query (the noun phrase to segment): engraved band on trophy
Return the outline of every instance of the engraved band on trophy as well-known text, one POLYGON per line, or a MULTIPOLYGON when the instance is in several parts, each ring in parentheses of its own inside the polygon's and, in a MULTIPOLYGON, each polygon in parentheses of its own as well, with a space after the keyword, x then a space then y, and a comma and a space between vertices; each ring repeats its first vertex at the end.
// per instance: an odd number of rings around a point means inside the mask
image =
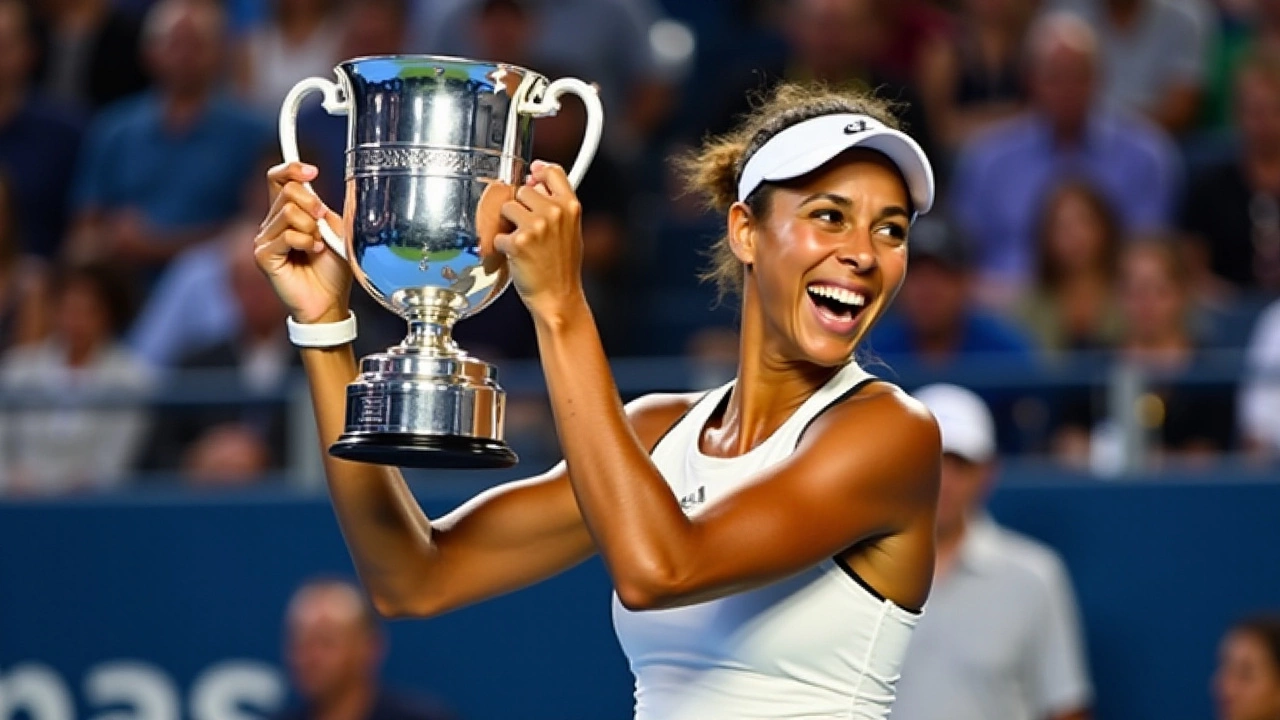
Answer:
POLYGON ((330 247, 351 264, 355 278, 380 304, 408 321, 408 334, 399 345, 361 359, 361 374, 347 387, 346 430, 328 452, 348 460, 412 467, 494 468, 512 466, 518 459, 503 440, 505 394, 497 382, 496 368, 460 349, 450 336, 454 323, 484 309, 511 284, 505 258, 494 251, 481 252, 498 228, 498 208, 526 178, 531 163, 533 118, 556 113, 563 93, 579 95, 588 110, 585 138, 568 177, 575 188, 584 176, 599 144, 604 113, 594 87, 570 77, 551 82, 535 72, 511 65, 425 55, 396 55, 352 59, 335 67, 336 83, 323 78, 305 78, 290 91, 280 112, 279 133, 285 162, 299 161, 295 126, 302 99, 312 91, 321 92, 325 111, 348 117, 343 224, 341 236, 321 220, 319 229, 330 247))

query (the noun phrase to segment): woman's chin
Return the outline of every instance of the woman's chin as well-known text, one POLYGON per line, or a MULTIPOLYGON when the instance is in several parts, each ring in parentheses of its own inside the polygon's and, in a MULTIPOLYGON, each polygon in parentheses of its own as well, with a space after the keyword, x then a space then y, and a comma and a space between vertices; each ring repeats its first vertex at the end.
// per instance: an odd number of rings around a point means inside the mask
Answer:
POLYGON ((847 363, 852 357, 856 344, 848 339, 826 338, 811 338, 802 344, 805 359, 813 364, 825 367, 834 367, 847 363))

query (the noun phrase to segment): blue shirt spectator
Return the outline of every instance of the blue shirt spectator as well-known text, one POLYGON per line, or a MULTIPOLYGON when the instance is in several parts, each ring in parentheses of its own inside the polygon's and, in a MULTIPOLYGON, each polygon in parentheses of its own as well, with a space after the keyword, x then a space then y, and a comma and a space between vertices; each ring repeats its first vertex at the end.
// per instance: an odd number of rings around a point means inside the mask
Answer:
POLYGON ((245 109, 220 96, 211 100, 201 117, 178 133, 165 127, 161 98, 150 92, 108 108, 91 126, 75 185, 73 201, 77 211, 137 209, 157 228, 178 231, 228 220, 238 208, 242 183, 273 136, 267 124, 245 109))
POLYGON ((178 253, 219 233, 238 208, 242 184, 273 137, 269 123, 222 93, 228 44, 225 11, 217 0, 158 0, 148 13, 143 26, 143 51, 155 90, 110 105, 95 120, 86 139, 73 195, 74 223, 65 255, 75 258, 111 257, 132 267, 141 281, 148 282, 178 253))
POLYGON ((1096 99, 1099 69, 1098 42, 1093 30, 1076 15, 1056 13, 1045 16, 1032 30, 1029 74, 1031 107, 1027 114, 995 127, 967 144, 960 152, 950 186, 950 208, 957 222, 975 244, 977 269, 981 281, 980 301, 1007 309, 1033 279, 1036 217, 1055 183, 1080 176, 1098 187, 1118 210, 1124 230, 1134 232, 1156 231, 1170 224, 1179 189, 1181 170, 1173 143, 1160 129, 1141 118, 1104 109, 1096 99))

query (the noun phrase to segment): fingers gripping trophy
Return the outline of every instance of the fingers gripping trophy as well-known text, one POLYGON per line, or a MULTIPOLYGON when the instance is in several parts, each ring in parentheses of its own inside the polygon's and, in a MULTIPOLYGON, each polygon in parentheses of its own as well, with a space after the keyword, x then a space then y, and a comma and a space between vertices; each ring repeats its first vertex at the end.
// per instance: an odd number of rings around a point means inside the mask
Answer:
POLYGON ((568 178, 577 187, 599 145, 604 111, 593 87, 575 78, 550 80, 530 70, 510 65, 422 55, 357 58, 336 66, 337 83, 321 78, 305 78, 288 93, 281 110, 279 128, 284 162, 298 162, 296 119, 304 96, 320 91, 326 112, 348 117, 344 202, 341 233, 322 220, 318 225, 328 246, 350 264, 354 277, 380 304, 408 321, 408 334, 400 344, 361 360, 359 376, 348 385, 345 430, 328 452, 342 459, 407 467, 495 468, 513 466, 518 459, 503 439, 505 397, 494 366, 467 354, 450 336, 455 323, 485 309, 511 282, 505 258, 491 246, 501 224, 499 209, 525 180, 530 166, 533 119, 556 113, 562 94, 577 94, 586 105, 588 120, 584 140, 568 178))

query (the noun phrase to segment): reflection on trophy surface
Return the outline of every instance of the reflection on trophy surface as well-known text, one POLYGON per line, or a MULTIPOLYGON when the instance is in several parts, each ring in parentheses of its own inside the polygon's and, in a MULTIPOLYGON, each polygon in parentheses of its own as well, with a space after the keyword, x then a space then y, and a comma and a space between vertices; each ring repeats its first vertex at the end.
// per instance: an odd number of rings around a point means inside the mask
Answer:
POLYGON ((501 206, 528 175, 534 118, 554 113, 564 92, 581 96, 590 116, 583 144, 569 176, 575 187, 584 175, 599 142, 603 111, 592 87, 576 79, 548 81, 545 77, 516 66, 433 56, 405 55, 362 58, 343 62, 335 70, 338 82, 313 77, 299 82, 285 100, 279 123, 285 161, 298 161, 295 123, 301 100, 311 91, 322 92, 326 111, 349 116, 342 235, 320 223, 328 245, 350 262, 356 279, 379 303, 407 320, 409 333, 399 345, 361 360, 361 375, 348 386, 346 430, 329 453, 350 460, 414 467, 506 467, 517 459, 503 440, 504 395, 492 366, 468 355, 450 338, 453 324, 484 309, 511 283, 504 257, 492 250, 493 236, 499 232, 501 206))

